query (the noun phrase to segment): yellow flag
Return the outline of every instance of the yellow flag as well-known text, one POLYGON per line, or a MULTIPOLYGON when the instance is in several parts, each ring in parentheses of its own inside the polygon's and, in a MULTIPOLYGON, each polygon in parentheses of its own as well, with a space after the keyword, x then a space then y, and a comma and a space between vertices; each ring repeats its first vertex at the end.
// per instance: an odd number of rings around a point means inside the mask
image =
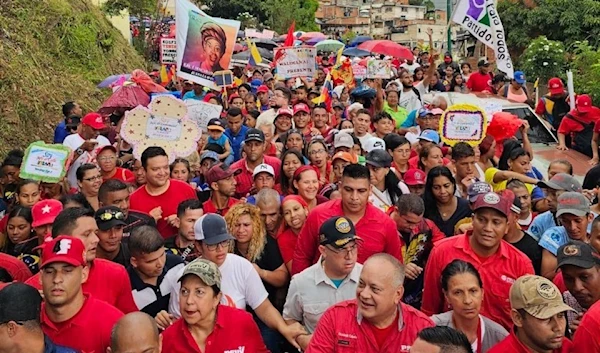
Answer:
POLYGON ((258 64, 262 63, 262 58, 254 42, 247 38, 248 50, 250 51, 250 55, 249 62, 251 66, 255 66, 258 64))
POLYGON ((535 88, 537 89, 539 85, 539 76, 534 83, 534 88, 535 88))
POLYGON ((338 50, 337 55, 335 66, 337 66, 341 65, 341 59, 344 48, 345 47, 342 47, 338 50))

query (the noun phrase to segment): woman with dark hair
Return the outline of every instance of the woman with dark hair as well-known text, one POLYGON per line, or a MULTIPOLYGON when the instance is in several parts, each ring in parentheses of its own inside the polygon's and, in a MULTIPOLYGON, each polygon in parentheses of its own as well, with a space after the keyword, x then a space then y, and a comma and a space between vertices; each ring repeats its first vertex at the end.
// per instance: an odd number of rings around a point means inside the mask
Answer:
POLYGON ((294 191, 292 187, 294 174, 297 169, 304 165, 307 165, 305 158, 300 151, 294 149, 290 149, 282 154, 281 160, 280 181, 275 188, 279 188, 278 192, 284 196, 294 194, 294 191))
POLYGON ((418 168, 427 173, 433 168, 437 166, 443 166, 443 153, 441 147, 435 145, 431 145, 422 147, 419 153, 418 168))
POLYGON ((39 265, 40 259, 39 255, 35 249, 38 245, 38 240, 33 229, 32 224, 33 221, 30 207, 16 205, 7 216, 6 239, 0 243, 3 243, 1 252, 8 254, 17 258, 24 262, 32 272, 32 274, 36 274, 39 270, 39 265))
POLYGON ((80 193, 74 194, 65 194, 61 196, 59 200, 63 204, 63 209, 72 208, 86 208, 91 210, 92 208, 91 204, 88 201, 85 196, 80 193))
POLYGON ((425 71, 424 70, 422 67, 419 67, 414 70, 413 79, 413 85, 417 86, 416 85, 423 80, 425 71))
POLYGON ((320 177, 319 182, 320 184, 319 189, 333 181, 332 165, 329 159, 328 149, 326 145, 324 140, 320 138, 313 138, 311 142, 307 145, 306 150, 306 154, 308 157, 312 166, 313 166, 318 170, 320 177))
POLYGON ((318 205, 330 200, 318 194, 320 188, 318 171, 312 166, 301 166, 294 172, 292 185, 294 193, 302 197, 308 206, 308 209, 311 210, 318 205))
POLYGON ((404 180, 404 173, 406 173, 410 167, 408 162, 410 158, 411 150, 411 145, 409 141, 403 136, 396 134, 388 134, 384 139, 385 144, 388 152, 392 157, 392 163, 390 169, 397 175, 400 180, 404 180))
POLYGON ((203 54, 203 60, 200 65, 201 70, 213 72, 223 70, 220 61, 226 51, 226 46, 227 38, 225 32, 218 24, 207 22, 202 27, 200 30, 202 39, 201 39, 203 54))
POLYGON ((493 191, 498 192, 504 190, 508 181, 512 179, 517 179, 525 183, 526 183, 527 188, 532 195, 532 199, 538 198, 544 198, 541 189, 537 188, 535 195, 533 194, 534 186, 537 184, 538 180, 527 175, 527 173, 531 171, 531 158, 530 154, 520 147, 516 147, 508 152, 505 150, 500 160, 499 168, 490 168, 485 171, 485 181, 493 187, 493 191))
POLYGON ((463 77, 461 73, 455 73, 450 82, 449 92, 469 93, 469 90, 466 85, 466 82, 463 77))
POLYGON ((507 331, 499 324, 480 314, 481 307, 484 297, 484 291, 480 275, 477 270, 471 263, 460 260, 454 260, 445 267, 441 276, 442 289, 447 302, 449 303, 453 310, 440 314, 434 315, 430 318, 439 326, 446 326, 454 328, 466 335, 471 345, 473 352, 486 352, 508 335, 507 331))
POLYGON ((444 166, 436 166, 430 170, 427 176, 424 194, 425 210, 425 218, 432 220, 447 237, 454 236, 454 225, 463 219, 471 216, 471 210, 467 200, 455 196, 456 190, 456 182, 450 170, 444 166))
MULTIPOLYGON (((294 149, 300 151, 304 150, 305 146, 305 142, 303 133, 297 129, 290 129, 285 133, 281 135, 280 139, 283 146, 282 153, 283 155, 287 150, 294 149)), ((309 160, 305 158, 304 162, 308 165, 309 160)))
POLYGON ((32 207, 36 203, 41 200, 41 191, 40 184, 38 181, 26 179, 22 179, 18 184, 16 191, 16 200, 19 205, 27 207, 32 207))
POLYGON ((188 184, 193 176, 190 164, 188 160, 183 158, 176 158, 170 165, 170 178, 182 181, 188 184))
POLYGON ((408 187, 398 179, 395 173, 390 170, 392 158, 385 150, 376 149, 368 153, 366 157, 366 164, 370 171, 371 193, 369 199, 370 202, 385 213, 391 207, 395 205, 400 195, 410 193, 408 187))
POLYGON ((479 145, 475 153, 479 152, 479 159, 477 164, 482 172, 485 172, 489 168, 496 167, 497 163, 495 160, 496 146, 496 142, 493 136, 487 135, 482 141, 479 145))
POLYGON ((343 119, 345 120, 341 120, 338 126, 338 130, 351 129, 355 128, 351 120, 343 119))
POLYGON ((22 163, 24 154, 22 150, 11 150, 3 161, 0 170, 0 179, 2 187, 2 197, 7 205, 12 203, 14 199, 16 187, 19 181, 20 167, 22 163))

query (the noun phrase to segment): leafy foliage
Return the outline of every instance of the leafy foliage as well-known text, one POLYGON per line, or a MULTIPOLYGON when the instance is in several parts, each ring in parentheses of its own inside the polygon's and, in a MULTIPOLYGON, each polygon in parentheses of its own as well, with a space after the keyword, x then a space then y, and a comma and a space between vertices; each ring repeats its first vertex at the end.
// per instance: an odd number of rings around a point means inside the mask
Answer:
POLYGON ((591 95, 594 102, 600 102, 600 51, 592 47, 587 41, 574 43, 574 54, 571 63, 571 68, 573 71, 575 90, 578 93, 586 93, 591 95))
POLYGON ((539 77, 541 82, 545 82, 550 78, 557 76, 564 76, 564 71, 566 63, 566 56, 563 44, 556 41, 549 41, 546 37, 542 36, 532 41, 527 48, 521 58, 522 68, 532 81, 539 77))
POLYGON ((145 15, 154 14, 157 9, 157 0, 108 0, 103 4, 103 9, 107 14, 112 15, 117 15, 123 10, 127 9, 131 15, 141 16, 145 15))

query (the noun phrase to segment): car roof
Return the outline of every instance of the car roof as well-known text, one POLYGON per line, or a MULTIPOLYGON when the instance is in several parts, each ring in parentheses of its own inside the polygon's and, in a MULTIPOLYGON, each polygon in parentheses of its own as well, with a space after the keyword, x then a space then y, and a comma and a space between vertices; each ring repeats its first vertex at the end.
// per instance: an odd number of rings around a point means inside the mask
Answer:
POLYGON ((484 107, 489 103, 501 106, 503 109, 525 108, 529 108, 528 104, 512 102, 502 97, 496 95, 483 93, 470 93, 448 92, 435 92, 424 95, 423 100, 426 104, 431 102, 435 96, 443 96, 447 101, 449 106, 456 104, 472 104, 477 106, 484 107))

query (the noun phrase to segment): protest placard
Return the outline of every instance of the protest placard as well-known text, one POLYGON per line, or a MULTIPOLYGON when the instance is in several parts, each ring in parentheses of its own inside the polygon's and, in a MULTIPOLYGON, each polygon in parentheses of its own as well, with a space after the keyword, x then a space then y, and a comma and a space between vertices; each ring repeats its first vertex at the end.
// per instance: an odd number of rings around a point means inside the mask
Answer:
POLYGON ((214 82, 213 72, 227 69, 230 63, 237 35, 240 25, 239 21, 210 17, 196 6, 187 0, 176 0, 177 56, 177 76, 216 90, 217 88, 214 82))
POLYGON ((484 110, 474 105, 466 104, 456 104, 448 108, 441 117, 439 126, 441 139, 445 143, 452 146, 459 142, 465 142, 473 146, 477 145, 482 141, 485 136, 487 125, 487 118, 484 110))
POLYGON ((197 142, 201 136, 201 131, 195 123, 188 116, 188 110, 186 104, 181 100, 171 96, 155 96, 148 107, 139 106, 125 113, 124 120, 121 129, 121 135, 126 142, 133 146, 133 156, 138 159, 146 148, 152 146, 158 146, 165 149, 171 162, 178 157, 186 157, 196 150, 197 142))
POLYGON ((265 29, 261 32, 256 29, 252 28, 246 28, 245 30, 245 34, 246 38, 255 38, 268 39, 272 39, 274 35, 275 32, 270 30, 265 29))
POLYGON ((279 57, 277 64, 277 75, 285 79, 297 77, 312 77, 315 75, 316 65, 316 48, 312 47, 284 47, 284 48, 275 48, 275 57, 279 57))
POLYGON ((177 43, 175 38, 161 38, 160 47, 160 63, 164 65, 165 64, 176 64, 177 54, 177 43))
POLYGON ((364 66, 357 64, 353 64, 352 67, 353 74, 355 78, 361 80, 365 78, 366 78, 367 72, 367 68, 364 66))
POLYGON ((187 105, 188 118, 194 122, 203 132, 207 132, 207 124, 210 119, 215 118, 219 118, 223 108, 221 105, 217 105, 197 100, 190 99, 185 101, 186 107, 187 105))
POLYGON ((391 61, 373 59, 368 61, 367 62, 367 67, 366 78, 373 79, 388 79, 392 77, 391 65, 391 61))
POLYGON ((47 144, 42 141, 37 141, 30 144, 24 153, 24 157, 21 166, 19 176, 22 179, 29 179, 52 183, 56 183, 62 180, 66 174, 68 162, 72 151, 68 147, 61 144, 47 144))

